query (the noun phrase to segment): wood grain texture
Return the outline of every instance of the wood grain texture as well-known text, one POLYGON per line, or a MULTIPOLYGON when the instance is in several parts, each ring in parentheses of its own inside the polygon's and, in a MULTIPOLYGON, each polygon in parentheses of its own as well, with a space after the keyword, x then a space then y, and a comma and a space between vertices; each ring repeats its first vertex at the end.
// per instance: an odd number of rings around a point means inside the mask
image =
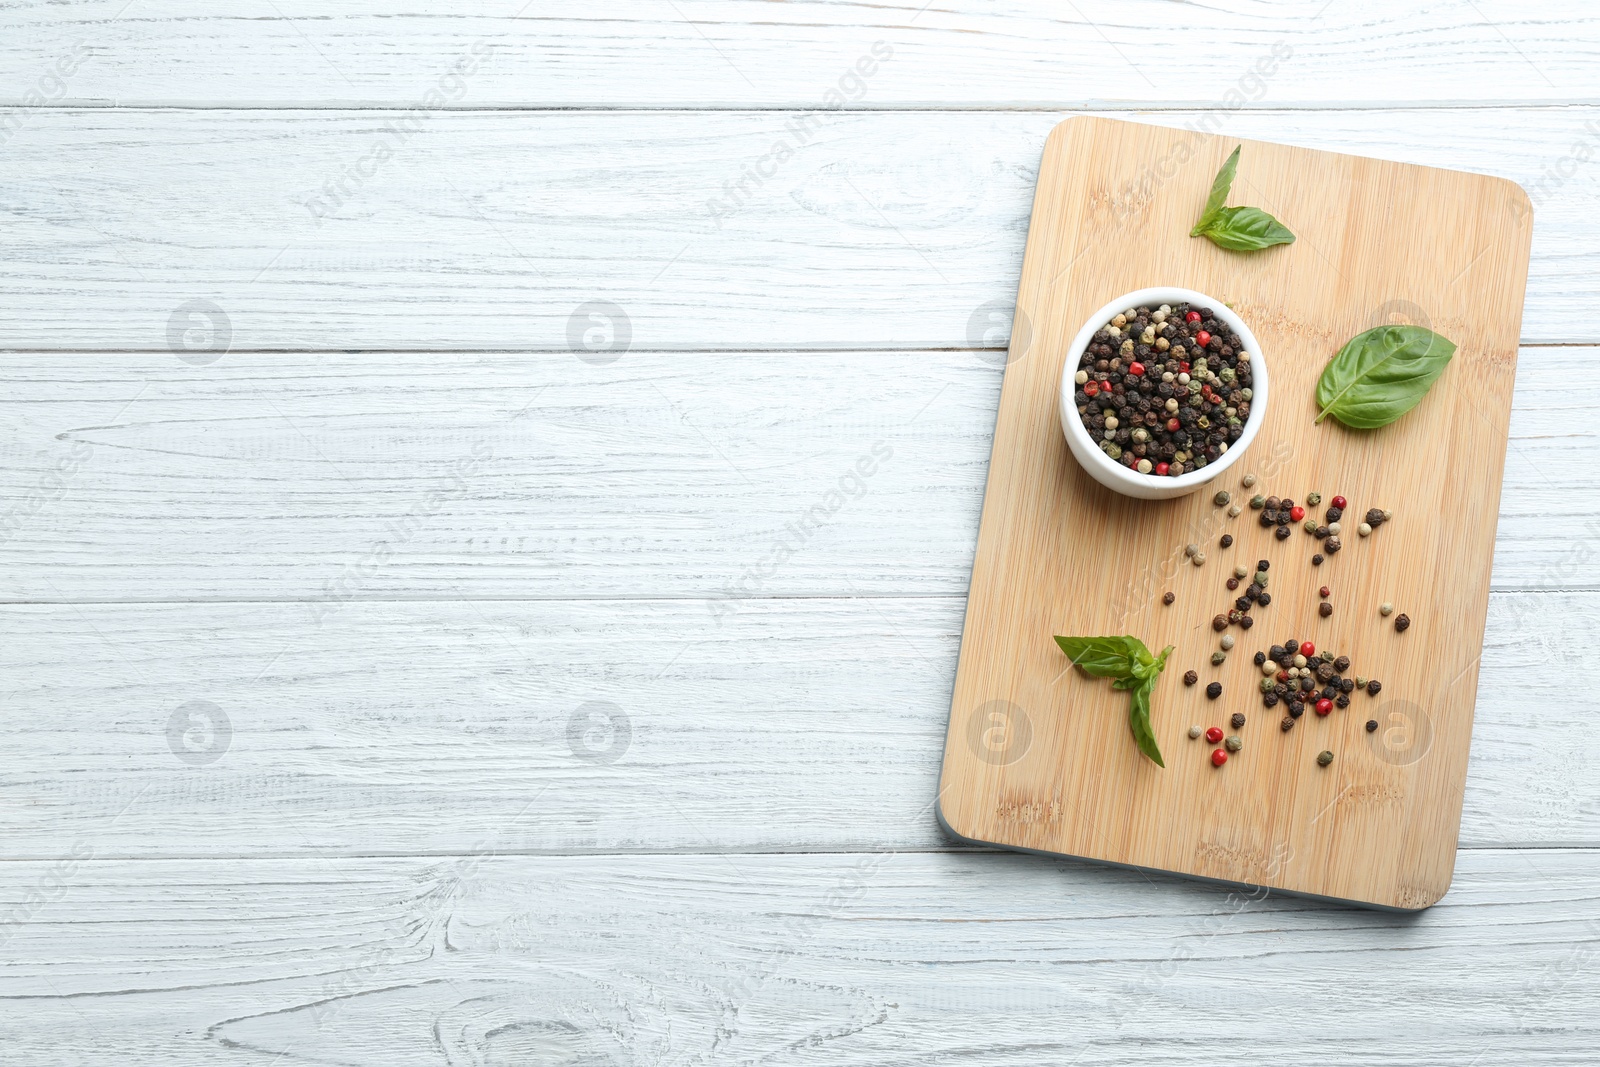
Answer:
MULTIPOLYGON (((167 353, 37 353, 0 355, 0 574, 0 599, 15 601, 241 599, 696 597, 729 601, 765 596, 966 595, 1001 378, 995 351, 634 354, 597 367, 565 354, 232 354, 211 366, 191 367, 167 353), (879 441, 894 451, 888 459, 871 455, 879 441), (860 477, 862 456, 877 469, 860 477)), ((1493 579, 1496 590, 1600 589, 1592 564, 1600 550, 1600 472, 1565 458, 1598 447, 1589 412, 1600 407, 1599 348, 1526 348, 1519 357, 1493 579)))
POLYGON ((1444 895, 1453 868, 1489 583, 1531 227, 1511 202, 1516 188, 1495 179, 1247 142, 1233 198, 1300 221, 1296 243, 1243 259, 1182 231, 1234 143, 1101 119, 1065 121, 1047 142, 1017 307, 1030 332, 1015 331, 997 425, 955 685, 940 801, 944 821, 963 838, 1406 909, 1426 907, 1444 895), (1106 491, 1075 463, 1062 437, 1059 390, 1069 343, 1090 314, 1115 295, 1157 284, 1183 285, 1224 301, 1255 331, 1273 384, 1258 438, 1242 462, 1194 495, 1166 502, 1135 501, 1106 491), (1170 710, 1154 729, 1166 770, 1138 753, 1125 726, 1129 694, 1072 672, 1050 635, 1139 634, 1153 650, 1176 644, 1171 676, 1206 660, 1217 645, 1209 620, 1230 608, 1229 563, 1271 559, 1271 597, 1225 670, 1205 670, 1230 696, 1217 705, 1167 679, 1157 698, 1202 726, 1245 711, 1245 751, 1217 770, 1170 710), (1459 347, 1428 401, 1385 429, 1355 434, 1331 422, 1316 427, 1310 399, 1327 352, 1374 324, 1374 308, 1405 300, 1459 347), (1364 703, 1281 734, 1281 713, 1262 709, 1250 655, 1291 633, 1351 656, 1354 672, 1384 680, 1372 713, 1381 732, 1363 735, 1364 703), (1349 495, 1347 550, 1314 569, 1308 559, 1323 546, 1299 529, 1279 543, 1247 515, 1230 521, 1209 495, 1260 471, 1259 492, 1303 499, 1312 487, 1349 495), (1120 205, 1111 189, 1158 160, 1199 160, 1133 206, 1147 239, 1102 257, 1120 205), (1225 528, 1241 542, 1204 568, 1186 565, 1184 543, 1209 543, 1225 528), (1396 519, 1364 540, 1353 535, 1360 515, 1370 506, 1396 508, 1396 519), (1416 624, 1401 638, 1375 609, 1392 599, 1416 624), (1332 619, 1317 618, 1318 585, 1337 587, 1332 619), (1415 736, 1387 746, 1397 715, 1415 736), (1325 747, 1337 766, 1319 770, 1314 757, 1325 747), (1160 605, 1169 588, 1182 606, 1160 605))
POLYGON ((246 0, 223 9, 191 0, 20 0, 0 10, 0 68, 10 72, 0 100, 15 106, 37 97, 51 105, 416 106, 435 88, 442 107, 1058 107, 1082 100, 1102 106, 1180 102, 1228 106, 1539 101, 1600 102, 1591 68, 1600 57, 1600 20, 1583 0, 1543 0, 1533 7, 1504 0, 1459 0, 1410 11, 1376 0, 1228 1, 1200 7, 1171 0, 1014 0, 1004 3, 874 4, 613 0, 604 4, 511 0, 463 9, 437 1, 401 5, 389 0, 357 0, 331 8, 298 0, 246 0), (856 65, 879 40, 893 48, 892 60, 860 77, 856 65), (459 82, 447 73, 477 46, 491 59, 459 82), (69 75, 50 81, 58 60, 84 55, 69 75), (1206 62, 1193 61, 1196 39, 1206 41, 1206 62))
POLYGON ((1592 851, 1466 851, 1449 897, 1422 917, 1406 917, 1238 895, 1168 879, 1004 855, 707 856, 507 858, 484 852, 455 860, 267 861, 206 865, 76 861, 0 865, 1 1033, 16 1063, 113 1062, 165 1066, 376 1064, 415 1067, 740 1062, 846 1065, 1090 1063, 1100 1065, 1297 1063, 1328 1057, 1363 1067, 1588 1063, 1600 1039, 1592 1007, 1600 993, 1600 861, 1592 851))
MULTIPOLYGON (((0 202, 9 220, 0 243, 0 306, 9 347, 168 350, 168 346, 230 344, 236 349, 569 349, 590 323, 583 305, 607 300, 624 310, 632 349, 967 348, 1000 343, 989 313, 1013 301, 1040 148, 1058 113, 840 113, 793 129, 794 115, 767 113, 452 113, 412 120, 397 112, 81 111, 44 109, 5 143, 0 202), (214 314, 194 312, 192 301, 210 301, 214 314)), ((1573 153, 1599 146, 1600 108, 1232 113, 1221 118, 1223 132, 1439 166, 1485 170, 1535 187, 1537 229, 1523 340, 1588 343, 1595 339, 1571 310, 1572 293, 1600 290, 1600 215, 1593 210, 1593 170, 1573 153)), ((1147 117, 1177 128, 1203 118, 1194 112, 1161 112, 1147 117)))
MULTIPOLYGON (((5 858, 52 858, 66 834, 106 857, 417 854, 465 853, 490 834, 508 851, 549 853, 949 848, 932 815, 964 603, 956 598, 755 600, 718 622, 705 601, 349 604, 319 619, 313 604, 64 605, 0 610, 9 729, 0 822, 5 858)), ((1594 796, 1600 749, 1587 704, 1569 697, 1600 682, 1585 650, 1600 640, 1600 597, 1591 593, 1492 597, 1460 839, 1464 845, 1600 845, 1600 808, 1594 796)), ((1191 721, 1172 677, 1155 719, 1172 736, 1191 721)), ((1125 715, 1108 718, 1126 742, 1125 715)))

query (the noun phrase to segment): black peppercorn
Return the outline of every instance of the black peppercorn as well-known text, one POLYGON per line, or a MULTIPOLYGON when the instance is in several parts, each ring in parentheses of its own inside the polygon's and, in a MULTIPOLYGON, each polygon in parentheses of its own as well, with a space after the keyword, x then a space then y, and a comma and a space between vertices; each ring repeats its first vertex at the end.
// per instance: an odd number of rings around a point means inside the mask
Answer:
POLYGON ((1258 651, 1253 658, 1253 662, 1258 668, 1264 664, 1267 658, 1265 653, 1258 651))
POLYGON ((1212 627, 1214 631, 1219 632, 1225 629, 1229 623, 1228 616, 1221 614, 1217 614, 1212 621, 1212 627))
POLYGON ((1333 606, 1330 602, 1324 601, 1320 603, 1318 611, 1320 616, 1325 618, 1333 615, 1333 606))
POLYGON ((1297 719, 1303 715, 1305 710, 1303 702, 1297 701, 1291 701, 1288 706, 1290 716, 1297 719))
POLYGON ((1257 595, 1257 602, 1263 607, 1271 605, 1272 599, 1271 594, 1264 591, 1257 595))
POLYGON ((1281 731, 1286 732, 1291 730, 1295 723, 1295 718, 1286 716, 1280 723, 1280 727, 1281 731))
POLYGON ((1340 678, 1336 683, 1343 693, 1348 694, 1354 691, 1355 685, 1354 679, 1348 678, 1340 678))
POLYGON ((1324 699, 1333 699, 1338 695, 1338 691, 1330 685, 1325 687, 1320 691, 1319 696, 1324 699))
POLYGON ((1257 561, 1256 570, 1262 572, 1268 571, 1270 568, 1270 561, 1265 559, 1261 559, 1257 561))
POLYGON ((1334 660, 1332 665, 1335 671, 1342 674, 1349 669, 1351 661, 1348 656, 1342 655, 1334 660))
POLYGON ((1325 539, 1330 535, 1330 531, 1328 527, 1324 525, 1319 525, 1314 528, 1313 533, 1316 538, 1320 540, 1325 539))
POLYGON ((1279 703, 1280 697, 1275 693, 1270 691, 1263 695, 1264 706, 1270 709, 1274 707, 1279 703))
POLYGON ((1206 688, 1206 694, 1208 698, 1214 700, 1220 697, 1222 693, 1222 683, 1213 680, 1206 688))
POLYGON ((1241 596, 1235 600, 1235 608, 1241 612, 1248 611, 1251 605, 1251 599, 1247 596, 1241 596))
POLYGON ((1341 693, 1334 698, 1334 702, 1337 707, 1341 709, 1349 708, 1350 698, 1341 693))
POLYGON ((1168 590, 1163 596, 1162 600, 1164 604, 1169 606, 1175 602, 1175 594, 1168 590))
POLYGON ((1299 679, 1299 687, 1302 692, 1309 692, 1315 688, 1315 683, 1313 679, 1309 677, 1303 677, 1299 679))
POLYGON ((1324 560, 1324 555, 1320 554, 1314 554, 1311 561, 1314 566, 1320 566, 1324 560))
POLYGON ((1336 507, 1330 507, 1325 514, 1325 522, 1330 523, 1341 521, 1343 509, 1336 507))
POLYGON ((1375 696, 1380 692, 1382 687, 1380 681, 1376 679, 1369 680, 1366 688, 1369 695, 1375 696))
POLYGON ((1395 620, 1395 628, 1396 632, 1403 632, 1410 627, 1409 617, 1404 613, 1400 613, 1395 620))
POLYGON ((1246 716, 1240 712, 1235 712, 1230 719, 1231 726, 1235 729, 1243 727, 1246 723, 1246 716))
POLYGON ((1225 583, 1228 590, 1233 591, 1237 590, 1239 583, 1239 579, 1235 577, 1229 577, 1225 583))
POLYGON ((1223 534, 1219 543, 1222 548, 1230 548, 1235 540, 1231 534, 1223 534))
POLYGON ((1328 683, 1333 679, 1335 672, 1334 666, 1326 662, 1319 662, 1314 668, 1316 678, 1321 682, 1328 683))
POLYGON ((1379 725, 1376 720, 1368 720, 1365 726, 1367 732, 1371 733, 1376 731, 1379 725))
POLYGON ((1282 502, 1280 498, 1276 496, 1268 496, 1265 503, 1266 509, 1270 511, 1276 511, 1282 506, 1282 502))
POLYGON ((1280 525, 1276 527, 1275 536, 1278 540, 1286 540, 1291 534, 1289 527, 1285 525, 1280 525))
POLYGON ((1183 677, 1183 681, 1186 686, 1193 686, 1198 680, 1198 673, 1192 669, 1185 672, 1183 677))
POLYGON ((1267 657, 1270 658, 1275 662, 1283 658, 1287 651, 1286 646, 1274 644, 1270 649, 1267 657))
POLYGON ((1382 509, 1372 508, 1365 514, 1365 522, 1375 529, 1385 521, 1385 516, 1382 509))
POLYGON ((1329 554, 1335 554, 1342 549, 1342 543, 1338 537, 1331 536, 1323 543, 1324 550, 1329 554))
POLYGON ((1254 618, 1249 615, 1244 615, 1239 621, 1242 628, 1246 630, 1250 629, 1254 623, 1254 618))

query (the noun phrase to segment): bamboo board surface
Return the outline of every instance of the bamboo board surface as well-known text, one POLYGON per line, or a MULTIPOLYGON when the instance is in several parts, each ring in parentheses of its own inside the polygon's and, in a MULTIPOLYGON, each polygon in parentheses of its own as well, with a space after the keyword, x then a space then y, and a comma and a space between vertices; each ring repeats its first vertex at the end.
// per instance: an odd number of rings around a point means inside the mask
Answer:
POLYGON ((1297 243, 1242 257, 1188 236, 1215 173, 1238 140, 1085 116, 1061 123, 1048 138, 1038 180, 972 578, 939 795, 940 818, 955 835, 977 841, 1400 909, 1427 908, 1449 889, 1459 827, 1532 228, 1528 197, 1506 180, 1247 140, 1229 202, 1267 209, 1297 233, 1297 243), (1090 312, 1121 294, 1156 284, 1192 288, 1226 301, 1255 330, 1272 376, 1271 405, 1249 454, 1205 490, 1176 501, 1134 501, 1102 489, 1071 459, 1059 425, 1056 396, 1067 346, 1090 312), (1427 324, 1460 346, 1451 364, 1418 408, 1386 428, 1362 433, 1315 421, 1314 382, 1345 340, 1380 321, 1427 324), (1352 657, 1351 673, 1381 679, 1383 692, 1280 732, 1283 709, 1262 707, 1252 654, 1292 636, 1352 657), (1128 695, 1068 668, 1052 635, 1128 634, 1175 650, 1152 698, 1152 721, 1166 769, 1140 756, 1127 728, 1128 695), (1258 474, 1257 492, 1304 499, 1311 490, 1348 497, 1345 550, 1313 568, 1316 541, 1297 527, 1280 543, 1248 511, 1233 519, 1211 499, 1223 487, 1244 503, 1244 473, 1258 474), (1233 605, 1224 580, 1259 559, 1272 560, 1272 598, 1220 668, 1210 619, 1233 605), (1210 765, 1211 744, 1186 737, 1191 723, 1240 734, 1245 746, 1220 769, 1210 765), (1354 528, 1371 506, 1393 509, 1394 520, 1363 540, 1354 528), (1414 621, 1402 635, 1376 609, 1387 599, 1414 621), (1318 617, 1318 586, 1329 585, 1334 615, 1318 617), (1208 563, 1188 566, 1184 545, 1201 545, 1208 563), (1223 697, 1207 701, 1204 686, 1220 680, 1223 697), (1237 710, 1249 721, 1235 732, 1226 721, 1237 710), (1192 667, 1201 683, 1186 689, 1180 676, 1192 667), (1330 767, 1315 762, 1323 748, 1336 753, 1330 767))

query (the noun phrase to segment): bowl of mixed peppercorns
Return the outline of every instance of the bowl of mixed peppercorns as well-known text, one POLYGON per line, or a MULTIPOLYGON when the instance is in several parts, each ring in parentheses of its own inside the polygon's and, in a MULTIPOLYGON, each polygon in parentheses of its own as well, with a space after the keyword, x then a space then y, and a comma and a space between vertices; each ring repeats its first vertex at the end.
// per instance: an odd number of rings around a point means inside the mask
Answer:
POLYGON ((1267 371, 1258 341, 1245 323, 1221 301, 1188 289, 1162 287, 1139 290, 1107 303, 1090 317, 1068 348, 1061 387, 1061 420, 1069 447, 1085 471, 1107 488, 1140 499, 1166 499, 1189 494, 1216 478, 1244 454, 1264 419, 1268 393, 1267 371))

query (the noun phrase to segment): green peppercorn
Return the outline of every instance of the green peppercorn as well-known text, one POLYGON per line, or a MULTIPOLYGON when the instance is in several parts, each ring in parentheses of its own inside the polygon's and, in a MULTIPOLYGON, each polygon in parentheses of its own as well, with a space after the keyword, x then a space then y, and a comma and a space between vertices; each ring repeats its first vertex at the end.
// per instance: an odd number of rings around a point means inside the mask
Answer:
POLYGON ((1251 498, 1250 504, 1251 508, 1257 510, 1264 509, 1266 500, 1265 496, 1258 494, 1251 498))
POLYGON ((1321 766, 1328 766, 1334 761, 1334 754, 1328 750, 1324 750, 1317 756, 1317 763, 1321 766))
POLYGON ((1220 666, 1227 660, 1227 653, 1223 651, 1219 650, 1212 654, 1211 660, 1212 666, 1220 666))
POLYGON ((1228 504, 1231 498, 1229 493, 1224 490, 1220 490, 1213 496, 1213 501, 1214 505, 1220 507, 1228 504))
POLYGON ((1306 501, 1309 506, 1316 506, 1320 504, 1322 499, 1320 492, 1312 491, 1307 494, 1306 501))
POLYGON ((1254 576, 1253 580, 1254 584, 1264 587, 1268 585, 1268 572, 1264 570, 1259 570, 1254 576))
POLYGON ((1231 753, 1237 753, 1242 747, 1242 740, 1236 735, 1228 737, 1225 742, 1226 749, 1231 753))

